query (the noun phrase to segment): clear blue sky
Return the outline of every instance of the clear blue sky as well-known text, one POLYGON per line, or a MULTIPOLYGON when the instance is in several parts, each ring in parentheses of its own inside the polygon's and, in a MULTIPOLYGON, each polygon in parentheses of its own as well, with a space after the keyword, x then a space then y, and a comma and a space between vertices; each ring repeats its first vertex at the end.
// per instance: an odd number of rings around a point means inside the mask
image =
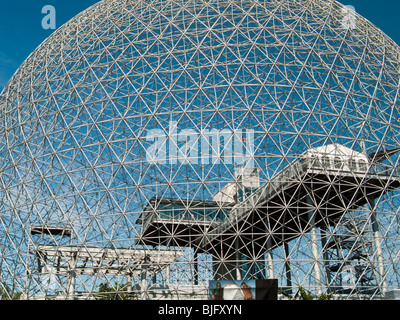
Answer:
MULTIPOLYGON (((1 0, 0 25, 0 91, 11 77, 18 67, 38 45, 54 31, 50 30, 44 30, 41 25, 44 16, 41 12, 44 5, 53 5, 56 9, 57 27, 59 27, 80 12, 99 1, 97 0, 16 0, 11 1, 1 0)), ((355 6, 357 12, 364 16, 390 36, 395 41, 400 45, 400 0, 340 0, 343 4, 355 6)))

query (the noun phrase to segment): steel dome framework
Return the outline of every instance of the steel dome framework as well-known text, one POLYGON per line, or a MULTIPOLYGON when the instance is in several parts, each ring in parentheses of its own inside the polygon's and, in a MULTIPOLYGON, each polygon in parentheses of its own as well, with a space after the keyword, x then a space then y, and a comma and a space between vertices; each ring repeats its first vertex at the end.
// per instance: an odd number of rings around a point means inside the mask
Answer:
POLYGON ((80 14, 59 29, 34 51, 16 72, 0 96, 0 287, 2 297, 31 299, 80 298, 85 299, 111 297, 150 299, 173 298, 207 298, 209 280, 277 279, 282 293, 293 294, 300 285, 315 294, 332 293, 338 298, 382 298, 386 292, 399 287, 399 195, 400 177, 398 169, 399 133, 399 47, 368 21, 335 1, 312 0, 142 1, 115 0, 100 2, 80 14))

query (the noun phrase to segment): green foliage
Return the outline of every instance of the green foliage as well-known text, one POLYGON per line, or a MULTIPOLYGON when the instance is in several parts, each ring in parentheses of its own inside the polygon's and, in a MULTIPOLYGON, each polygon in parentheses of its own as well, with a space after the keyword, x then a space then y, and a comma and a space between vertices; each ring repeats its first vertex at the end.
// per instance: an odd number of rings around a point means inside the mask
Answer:
POLYGON ((313 296, 311 292, 305 290, 304 288, 300 287, 299 288, 294 298, 297 300, 298 296, 300 296, 301 300, 313 300, 313 296))
POLYGON ((328 294, 324 293, 322 294, 318 297, 318 300, 330 300, 332 296, 333 293, 328 294))
POLYGON ((309 291, 305 290, 304 288, 300 286, 298 289, 298 290, 294 296, 291 295, 286 292, 281 292, 282 295, 291 300, 330 300, 333 294, 334 293, 328 293, 330 294, 324 293, 319 296, 313 296, 313 294, 309 291))
POLYGON ((98 300, 132 300, 136 298, 130 293, 128 293, 128 284, 120 284, 116 282, 115 281, 114 286, 111 286, 107 283, 102 283, 99 285, 99 289, 98 294, 95 295, 95 299, 98 300))
POLYGON ((19 292, 11 293, 11 291, 8 286, 1 286, 0 289, 0 300, 20 300, 22 293, 19 292))

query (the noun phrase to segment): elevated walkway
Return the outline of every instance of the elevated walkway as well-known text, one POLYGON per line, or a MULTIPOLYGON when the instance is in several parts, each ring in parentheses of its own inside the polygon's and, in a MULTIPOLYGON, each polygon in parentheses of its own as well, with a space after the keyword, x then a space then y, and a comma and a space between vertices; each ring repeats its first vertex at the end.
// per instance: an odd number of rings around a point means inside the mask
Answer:
POLYGON ((199 252, 220 253, 225 246, 232 247, 240 233, 240 243, 235 246, 244 248, 250 243, 252 254, 266 250, 267 237, 270 244, 269 250, 310 231, 311 226, 334 225, 347 212, 375 200, 386 192, 394 190, 400 186, 400 173, 392 167, 379 164, 370 164, 367 156, 340 145, 330 145, 309 150, 299 159, 290 164, 263 185, 253 191, 243 200, 235 204, 216 202, 206 202, 172 199, 153 200, 143 212, 138 222, 142 227, 138 243, 157 245, 195 246, 199 252), (313 225, 310 224, 310 213, 313 217, 313 225))
POLYGON ((66 275, 70 275, 70 271, 73 270, 75 274, 96 275, 94 274, 136 276, 142 274, 144 270, 148 273, 154 275, 166 268, 183 254, 175 251, 167 250, 152 250, 138 249, 116 248, 104 248, 76 246, 66 246, 38 245, 32 252, 36 255, 39 272, 43 273, 43 269, 47 269, 50 264, 55 274, 66 275))
POLYGON ((211 230, 197 242, 199 247, 208 250, 217 245, 215 242, 229 243, 228 238, 240 231, 242 242, 251 241, 254 245, 265 246, 267 234, 272 237, 272 248, 297 237, 310 230, 310 211, 313 215, 316 225, 334 225, 343 214, 378 198, 384 193, 400 187, 400 174, 382 165, 372 165, 369 170, 354 163, 352 167, 345 167, 344 162, 330 163, 322 163, 317 159, 305 158, 294 162, 288 166, 246 199, 233 207, 227 219, 211 230))
POLYGON ((157 246, 190 246, 191 243, 197 240, 211 229, 215 228, 225 219, 233 205, 229 203, 223 204, 219 202, 211 201, 196 201, 173 199, 161 199, 153 198, 143 211, 136 223, 142 225, 141 236, 136 239, 136 243, 157 246))
MULTIPOLYGON (((43 236, 50 236, 44 241, 50 244, 30 244, 28 251, 28 260, 32 265, 31 271, 26 273, 25 284, 27 288, 43 280, 43 276, 47 276, 55 286, 66 286, 59 291, 60 296, 55 296, 50 299, 60 299, 64 298, 73 299, 90 298, 92 294, 82 294, 76 291, 76 282, 77 276, 92 276, 99 275, 103 277, 110 276, 119 276, 126 277, 127 286, 126 290, 128 294, 146 291, 148 286, 147 278, 155 276, 164 270, 169 283, 170 266, 184 254, 182 252, 160 249, 156 250, 84 246, 67 244, 62 245, 61 242, 71 242, 72 230, 67 228, 51 226, 32 226, 31 235, 37 235, 41 240, 43 236), (142 280, 139 286, 139 290, 132 289, 133 277, 140 277, 142 280), (51 240, 58 235, 60 243, 51 244, 51 240), (65 277, 66 281, 59 281, 55 277, 65 277)), ((25 299, 40 299, 36 288, 31 291, 26 290, 25 299)))

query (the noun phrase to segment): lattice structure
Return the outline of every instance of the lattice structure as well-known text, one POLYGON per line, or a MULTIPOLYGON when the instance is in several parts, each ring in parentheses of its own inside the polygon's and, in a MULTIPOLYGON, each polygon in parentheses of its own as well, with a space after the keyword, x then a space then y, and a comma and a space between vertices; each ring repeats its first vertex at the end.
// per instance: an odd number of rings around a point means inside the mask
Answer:
POLYGON ((152 0, 148 1, 104 0, 83 12, 55 32, 22 64, 0 95, 0 292, 1 298, 46 299, 130 299, 207 299, 209 280, 277 279, 281 292, 293 295, 300 286, 317 295, 328 292, 341 299, 374 299, 399 286, 399 157, 399 47, 367 20, 333 0, 232 0, 191 1, 152 0))

